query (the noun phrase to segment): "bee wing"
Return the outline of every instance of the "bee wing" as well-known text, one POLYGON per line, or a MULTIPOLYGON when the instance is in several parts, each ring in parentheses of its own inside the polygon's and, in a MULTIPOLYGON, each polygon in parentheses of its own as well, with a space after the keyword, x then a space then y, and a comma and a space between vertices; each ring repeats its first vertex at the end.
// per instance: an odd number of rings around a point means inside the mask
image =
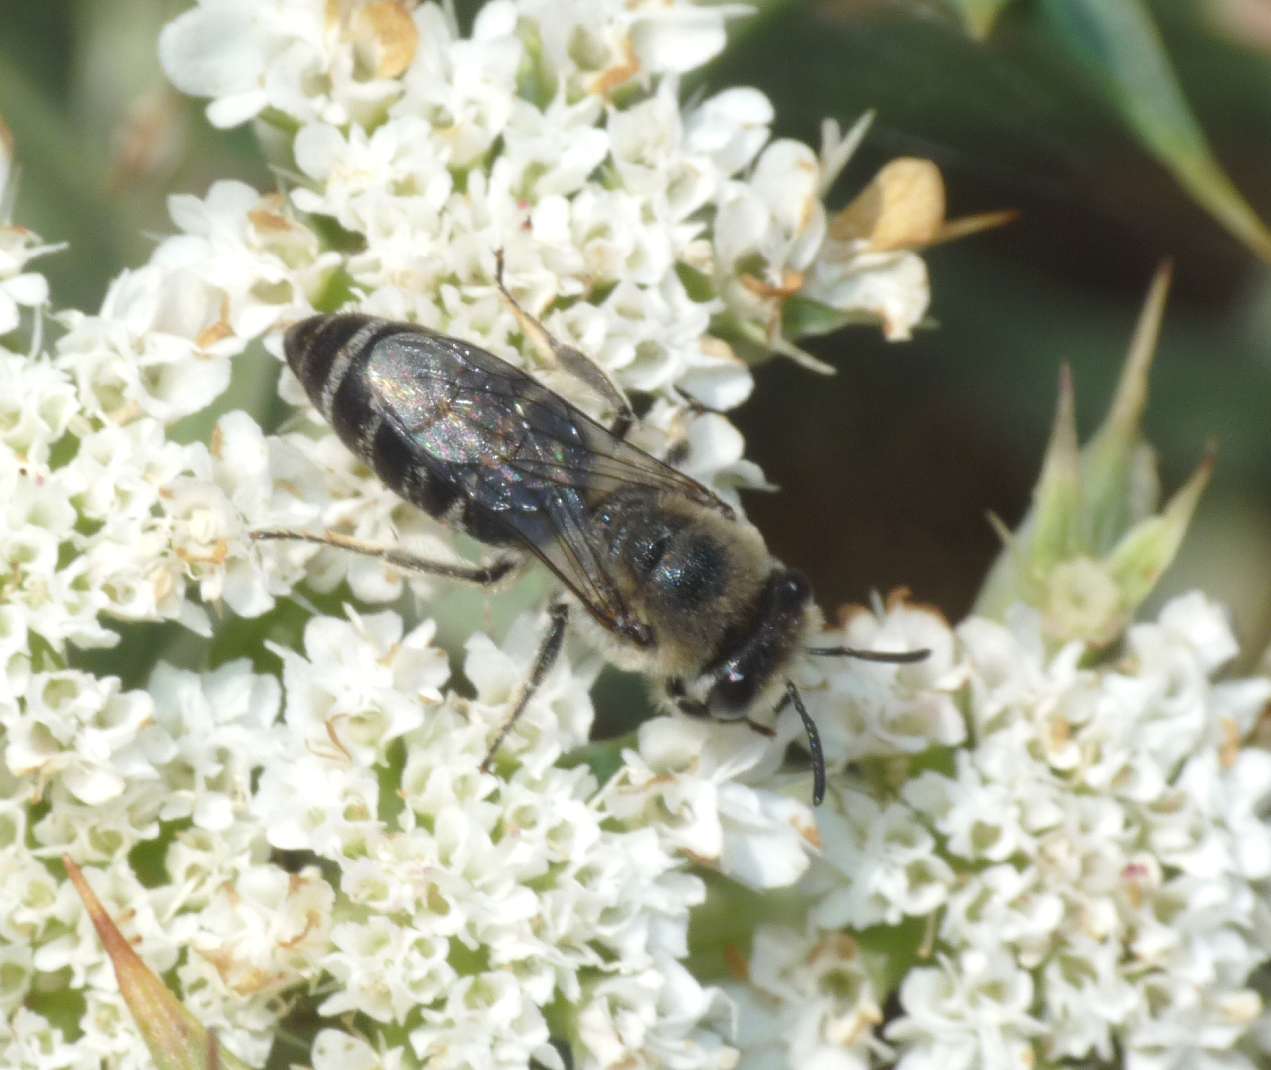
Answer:
POLYGON ((394 336, 401 358, 383 375, 381 396, 389 403, 384 413, 416 447, 431 476, 452 484, 545 563, 605 627, 637 640, 643 629, 613 581, 594 533, 591 505, 598 499, 625 486, 677 494, 718 509, 728 509, 706 487, 625 441, 519 369, 477 347, 450 337, 420 330, 394 336))

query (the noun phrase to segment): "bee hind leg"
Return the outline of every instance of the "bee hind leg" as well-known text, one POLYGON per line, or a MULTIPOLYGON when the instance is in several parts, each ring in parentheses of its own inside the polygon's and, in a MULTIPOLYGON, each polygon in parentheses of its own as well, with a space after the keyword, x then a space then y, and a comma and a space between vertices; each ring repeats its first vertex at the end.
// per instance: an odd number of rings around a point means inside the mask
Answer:
POLYGON ((526 335, 540 352, 551 355, 552 359, 569 374, 604 400, 610 407, 614 414, 609 430, 616 438, 623 439, 636 421, 635 411, 621 390, 598 364, 579 350, 556 339, 541 322, 528 313, 512 296, 503 283, 504 258, 501 249, 496 252, 496 269, 495 282, 501 294, 511 307, 526 335))
POLYGON ((501 725, 480 766, 481 773, 488 772, 500 748, 531 700, 560 654, 568 622, 568 605, 562 602, 555 602, 548 608, 550 623, 537 652, 530 675, 524 683, 512 711, 501 725))
POLYGON ((402 570, 485 586, 496 585, 521 565, 521 558, 513 556, 500 557, 485 565, 474 565, 438 561, 420 557, 395 547, 375 545, 334 532, 309 532, 287 529, 262 529, 249 532, 249 537, 254 541, 300 541, 336 547, 354 553, 377 558, 402 570))

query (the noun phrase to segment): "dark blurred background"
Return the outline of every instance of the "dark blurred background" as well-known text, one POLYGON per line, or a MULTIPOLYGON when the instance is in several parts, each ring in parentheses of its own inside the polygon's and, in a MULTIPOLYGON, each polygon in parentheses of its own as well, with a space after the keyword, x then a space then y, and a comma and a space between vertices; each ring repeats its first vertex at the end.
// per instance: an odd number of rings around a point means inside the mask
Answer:
MULTIPOLYGON (((1021 219, 1004 229, 929 250, 933 325, 907 344, 887 344, 874 329, 852 328, 807 346, 839 371, 828 381, 781 360, 758 369, 759 390, 735 418, 779 494, 750 496, 746 505, 779 556, 809 572, 827 609, 902 585, 956 618, 967 610, 998 545, 984 515, 991 509, 1013 524, 1025 509, 1047 436, 1061 362, 1073 366, 1083 434, 1101 419, 1152 272, 1165 257, 1175 260, 1175 278, 1158 353, 1148 425, 1168 493, 1184 479, 1213 435, 1220 447, 1218 469, 1165 591, 1201 586, 1230 603, 1254 656, 1271 640, 1271 277, 1256 254, 1218 225, 1141 144, 1068 40, 1059 41, 1043 0, 1007 4, 987 41, 972 40, 958 14, 974 0, 826 0, 812 3, 759 3, 756 17, 734 21, 729 51, 687 89, 706 92, 740 83, 761 87, 777 105, 777 133, 817 145, 823 116, 849 122, 867 108, 878 112, 872 131, 830 198, 841 206, 895 155, 927 156, 941 166, 953 216, 1001 208, 1020 209, 1021 219)), ((156 30, 185 4, 163 0, 67 0, 57 4, 6 4, 0 40, 0 114, 12 128, 25 174, 15 218, 71 250, 41 262, 59 305, 97 306, 110 276, 145 259, 156 235, 171 231, 163 198, 172 191, 202 193, 215 178, 237 176, 264 188, 274 185, 248 130, 215 132, 202 120, 202 105, 166 90, 154 57, 156 30)), ((1261 0, 1163 0, 1146 4, 1183 93, 1221 165, 1261 219, 1271 221, 1271 21, 1261 0)))

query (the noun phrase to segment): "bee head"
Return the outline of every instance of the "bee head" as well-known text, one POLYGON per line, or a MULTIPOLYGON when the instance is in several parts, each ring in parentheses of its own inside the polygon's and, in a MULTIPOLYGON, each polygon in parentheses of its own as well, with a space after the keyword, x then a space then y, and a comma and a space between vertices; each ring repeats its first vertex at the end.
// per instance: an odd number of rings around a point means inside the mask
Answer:
POLYGON ((720 649, 677 702, 685 712, 726 721, 746 719, 760 697, 770 695, 783 670, 798 649, 807 627, 808 611, 812 595, 808 580, 798 571, 777 568, 770 573, 753 608, 740 623, 727 631, 720 649))

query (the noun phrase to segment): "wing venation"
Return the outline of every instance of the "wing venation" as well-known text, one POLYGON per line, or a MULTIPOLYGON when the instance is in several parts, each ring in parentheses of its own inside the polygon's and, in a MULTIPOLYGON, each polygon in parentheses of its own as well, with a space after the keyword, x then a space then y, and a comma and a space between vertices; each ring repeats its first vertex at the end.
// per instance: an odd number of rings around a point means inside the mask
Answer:
POLYGON ((595 536, 592 505, 624 486, 678 495, 724 510, 728 508, 701 484, 610 433, 608 429, 519 369, 480 348, 418 327, 383 338, 368 356, 367 374, 384 412, 433 478, 450 482, 471 502, 490 514, 557 574, 602 624, 622 635, 644 633, 617 587, 604 558, 605 548, 595 536))

